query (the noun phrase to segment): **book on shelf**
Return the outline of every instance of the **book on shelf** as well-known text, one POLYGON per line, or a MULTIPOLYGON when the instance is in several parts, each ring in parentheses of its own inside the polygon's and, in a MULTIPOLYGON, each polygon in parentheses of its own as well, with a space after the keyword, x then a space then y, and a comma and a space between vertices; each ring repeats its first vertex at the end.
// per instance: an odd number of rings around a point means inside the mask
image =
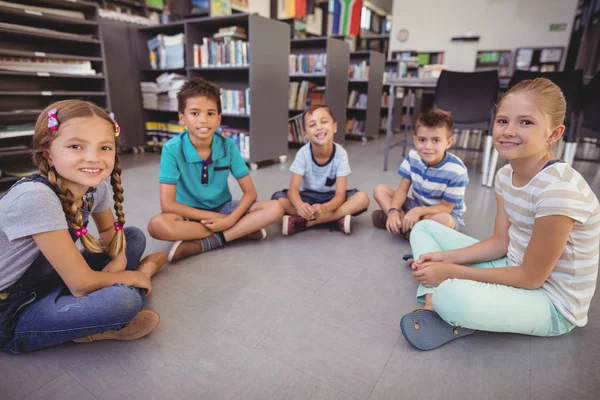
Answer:
POLYGON ((320 53, 318 54, 291 54, 289 57, 289 71, 290 75, 309 74, 313 74, 317 75, 326 74, 327 60, 327 53, 320 53))
POLYGON ((143 108, 170 111, 177 111, 178 106, 177 99, 177 95, 186 80, 186 77, 182 75, 174 73, 163 73, 157 78, 155 82, 140 82, 140 89, 142 94, 143 108))
POLYGON ((346 122, 346 133, 363 136, 365 136, 365 120, 359 120, 355 118, 351 118, 353 119, 348 119, 346 122))
POLYGON ((0 56, 0 69, 5 70, 25 72, 39 72, 42 77, 44 73, 54 73, 78 75, 96 75, 97 72, 93 69, 90 61, 57 59, 51 59, 32 57, 8 57, 0 56))
POLYGON ((308 142, 307 138, 306 138, 304 133, 303 118, 303 114, 300 114, 288 120, 288 142, 298 143, 303 144, 308 142))
POLYGON ((159 34, 153 38, 147 41, 147 45, 149 52, 149 60, 152 69, 170 69, 185 68, 185 35, 181 33, 169 36, 170 35, 159 34))
POLYGON ((288 109, 293 110, 303 110, 313 104, 324 104, 325 86, 318 86, 311 82, 304 80, 300 82, 296 81, 291 81, 289 87, 289 98, 288 109))
POLYGON ((0 1, 0 6, 17 9, 23 10, 25 12, 33 15, 46 13, 47 14, 63 17, 81 20, 86 20, 85 16, 83 12, 77 11, 68 10, 57 8, 52 8, 29 5, 30 4, 19 4, 12 2, 4 1, 0 1))
POLYGON ((128 13, 124 12, 120 9, 108 9, 98 8, 98 14, 101 18, 114 20, 124 22, 132 23, 145 26, 159 25, 159 20, 151 18, 147 18, 141 15, 135 15, 128 13))
POLYGON ((361 93, 355 90, 352 90, 348 97, 348 102, 347 107, 350 108, 366 109, 367 107, 367 101, 368 97, 366 93, 361 93))
POLYGON ((147 121, 145 124, 145 128, 146 144, 149 146, 161 146, 169 139, 178 135, 186 130, 185 126, 181 125, 176 121, 167 122, 153 121, 147 121))
POLYGON ((234 142, 244 160, 250 160, 250 152, 251 136, 249 132, 244 130, 241 130, 225 126, 221 126, 220 129, 223 136, 231 138, 234 142))
POLYGON ((361 61, 360 63, 350 64, 348 74, 349 79, 354 80, 368 80, 369 76, 369 66, 367 61, 361 61))
POLYGON ((218 32, 213 35, 213 38, 217 39, 222 38, 233 38, 245 40, 247 39, 247 34, 245 28, 240 26, 229 26, 220 28, 218 32))
POLYGON ((381 98, 381 107, 388 107, 389 103, 389 93, 387 92, 383 92, 381 98))
POLYGON ((250 115, 250 89, 246 88, 245 90, 237 90, 221 89, 221 94, 222 112, 227 114, 231 114, 250 115))
POLYGON ((199 68, 218 67, 222 66, 233 67, 248 66, 250 53, 249 48, 249 42, 240 40, 231 40, 228 36, 222 40, 218 40, 207 38, 203 38, 203 44, 193 44, 194 67, 199 68))

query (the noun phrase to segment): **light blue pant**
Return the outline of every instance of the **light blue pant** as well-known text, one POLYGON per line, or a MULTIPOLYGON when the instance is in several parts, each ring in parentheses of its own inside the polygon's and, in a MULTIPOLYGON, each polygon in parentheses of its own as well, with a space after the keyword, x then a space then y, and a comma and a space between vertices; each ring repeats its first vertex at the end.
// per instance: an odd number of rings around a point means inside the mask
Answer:
MULTIPOLYGON (((424 303, 426 294, 433 293, 433 306, 442 319, 451 325, 485 331, 514 333, 538 336, 557 336, 571 331, 575 326, 559 313, 542 289, 528 290, 506 286, 459 279, 448 279, 435 288, 426 288, 420 284, 417 293, 417 299, 424 303)), ((433 252, 454 250, 475 244, 477 240, 433 221, 420 221, 411 232, 410 241, 415 261, 422 254, 433 252)), ((509 266, 508 257, 496 260, 469 265, 474 268, 499 268, 509 266)))

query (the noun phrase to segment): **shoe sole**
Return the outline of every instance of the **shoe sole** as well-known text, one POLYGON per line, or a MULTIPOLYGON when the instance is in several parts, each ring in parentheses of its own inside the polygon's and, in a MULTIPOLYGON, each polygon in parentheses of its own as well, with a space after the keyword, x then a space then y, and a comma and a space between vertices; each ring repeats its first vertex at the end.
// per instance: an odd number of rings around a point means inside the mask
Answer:
POLYGON ((260 240, 260 241, 264 241, 262 240, 266 239, 267 235, 267 233, 266 229, 262 228, 264 229, 261 229, 262 237, 260 240))
POLYGON ((351 215, 346 215, 344 218, 344 228, 343 233, 347 235, 351 234, 351 215))
POLYGON ((435 349, 449 342, 462 337, 470 335, 475 332, 474 330, 450 325, 443 320, 437 313, 427 310, 418 310, 403 316, 400 322, 400 326, 402 333, 405 338, 411 345, 420 350, 426 351, 435 349))
POLYGON ((183 241, 179 240, 181 241, 176 241, 172 246, 168 254, 168 256, 167 260, 170 262, 172 262, 174 256, 177 249, 183 242, 183 241))
MULTIPOLYGON (((379 224, 378 221, 380 219, 375 216, 379 214, 376 214, 378 210, 377 210, 372 213, 372 225, 378 229, 387 230, 386 225, 385 223, 379 224)), ((382 211, 378 211, 384 216, 385 216, 382 211)), ((381 219, 383 223, 383 216, 381 219)))
POLYGON ((283 217, 282 224, 282 233, 284 236, 288 236, 289 234, 288 228, 289 222, 289 217, 290 216, 286 215, 283 217))

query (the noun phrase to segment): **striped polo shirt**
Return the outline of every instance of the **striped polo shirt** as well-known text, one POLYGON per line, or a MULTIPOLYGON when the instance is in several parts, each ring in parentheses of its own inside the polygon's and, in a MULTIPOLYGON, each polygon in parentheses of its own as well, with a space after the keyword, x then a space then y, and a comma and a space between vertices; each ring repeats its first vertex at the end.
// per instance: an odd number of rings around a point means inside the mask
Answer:
POLYGON ((456 219, 460 226, 464 226, 463 215, 466 210, 464 199, 466 189, 469 179, 467 169, 461 159, 451 153, 447 152, 443 160, 438 164, 434 166, 430 166, 425 163, 418 154, 416 150, 412 149, 399 167, 398 174, 412 182, 408 197, 417 201, 420 206, 433 206, 441 204, 441 200, 456 204, 451 213, 456 219))
POLYGON ((588 320, 587 314, 596 286, 598 271, 600 236, 600 206, 598 200, 585 180, 578 172, 565 163, 555 163, 543 169, 524 187, 515 187, 512 183, 513 168, 508 163, 497 172, 495 185, 496 191, 503 199, 510 223, 508 257, 512 265, 522 265, 525 252, 532 234, 535 219, 551 215, 562 215, 573 219, 575 223, 561 256, 550 275, 541 287, 561 314, 572 323, 581 327, 586 325, 588 320))

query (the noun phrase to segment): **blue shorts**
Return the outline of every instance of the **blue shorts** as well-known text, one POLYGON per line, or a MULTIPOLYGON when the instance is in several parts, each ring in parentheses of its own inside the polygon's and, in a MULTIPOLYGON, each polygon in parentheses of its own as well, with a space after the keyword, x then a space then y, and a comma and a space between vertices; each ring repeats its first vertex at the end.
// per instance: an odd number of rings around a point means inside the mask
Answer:
MULTIPOLYGON (((335 191, 324 192, 320 192, 309 190, 304 190, 299 192, 302 201, 309 204, 323 204, 328 202, 332 200, 335 195, 335 191)), ((271 199, 276 200, 280 198, 287 198, 288 189, 284 189, 284 190, 276 192, 272 195, 271 199)), ((357 189, 351 189, 346 191, 346 200, 355 194, 359 192, 357 189)), ((364 209, 352 215, 355 216, 359 215, 367 211, 367 209, 364 209)))
MULTIPOLYGON (((227 202, 222 205, 212 209, 203 209, 201 210, 214 212, 226 215, 230 215, 237 207, 239 205, 240 201, 236 200, 232 200, 227 202)), ((199 222, 201 221, 191 219, 184 217, 183 219, 187 221, 199 222)))
MULTIPOLYGON (((407 197, 403 206, 402 209, 405 213, 416 207, 422 206, 416 200, 411 198, 407 197)), ((454 214, 451 214, 451 217, 454 219, 455 223, 455 227, 454 229, 458 231, 460 226, 464 226, 454 214)))

